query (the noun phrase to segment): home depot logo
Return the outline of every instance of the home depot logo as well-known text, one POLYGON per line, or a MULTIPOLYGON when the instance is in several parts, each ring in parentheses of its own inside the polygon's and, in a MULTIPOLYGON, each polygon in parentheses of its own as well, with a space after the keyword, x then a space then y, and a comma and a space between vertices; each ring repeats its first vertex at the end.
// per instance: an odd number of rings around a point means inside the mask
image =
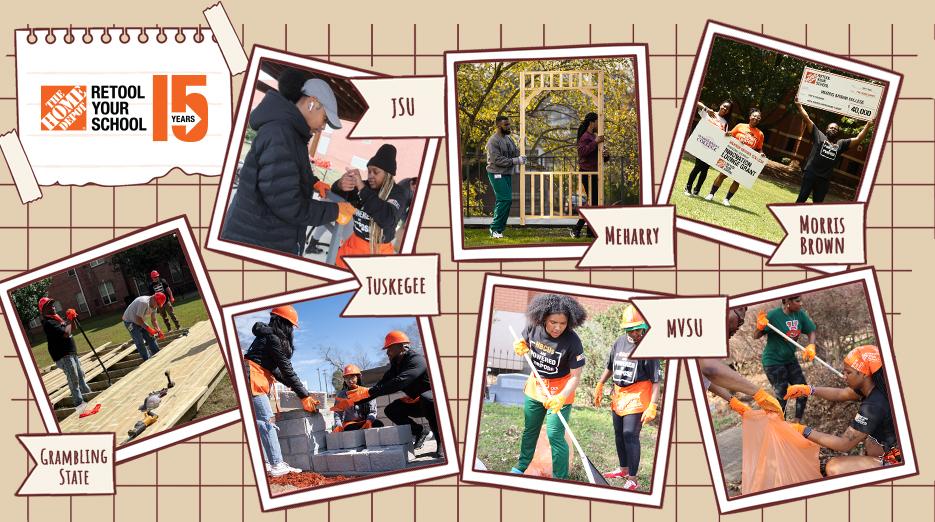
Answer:
POLYGON ((41 86, 41 130, 58 131, 71 131, 86 130, 87 124, 87 86, 41 86))
POLYGON ((815 84, 817 81, 817 74, 813 72, 809 71, 805 73, 805 81, 806 83, 815 84))

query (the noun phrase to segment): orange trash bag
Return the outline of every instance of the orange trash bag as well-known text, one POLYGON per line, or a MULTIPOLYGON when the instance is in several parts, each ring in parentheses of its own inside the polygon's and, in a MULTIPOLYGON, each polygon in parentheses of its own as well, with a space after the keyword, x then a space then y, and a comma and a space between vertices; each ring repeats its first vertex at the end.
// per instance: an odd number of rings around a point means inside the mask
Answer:
POLYGON ((742 428, 743 439, 742 480, 742 494, 748 494, 814 480, 821 478, 819 459, 819 446, 805 438, 790 425, 775 414, 768 414, 761 410, 752 410, 743 415, 742 428))
MULTIPOLYGON (((551 446, 547 435, 545 425, 540 432, 533 458, 524 473, 526 475, 551 478, 553 476, 551 446)), ((569 462, 568 469, 570 470, 574 461, 575 451, 569 451, 569 462)), ((572 446, 570 438, 566 430, 565 435, 565 439, 571 449, 572 446)))

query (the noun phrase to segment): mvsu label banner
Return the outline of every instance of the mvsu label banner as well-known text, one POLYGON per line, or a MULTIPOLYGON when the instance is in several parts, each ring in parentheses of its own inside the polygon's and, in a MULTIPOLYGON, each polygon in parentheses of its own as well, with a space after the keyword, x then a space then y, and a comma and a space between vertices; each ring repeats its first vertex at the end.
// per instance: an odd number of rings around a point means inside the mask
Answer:
POLYGON ((39 184, 84 184, 119 185, 144 183, 177 167, 191 174, 219 175, 231 127, 231 94, 230 71, 209 29, 77 29, 16 30, 17 106, 19 139, 39 184))

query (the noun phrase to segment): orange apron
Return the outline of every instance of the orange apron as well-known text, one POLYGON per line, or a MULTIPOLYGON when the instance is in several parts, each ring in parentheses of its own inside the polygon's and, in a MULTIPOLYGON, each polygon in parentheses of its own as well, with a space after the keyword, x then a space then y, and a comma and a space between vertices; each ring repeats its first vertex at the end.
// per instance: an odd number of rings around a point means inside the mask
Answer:
MULTIPOLYGON (((339 248, 336 259, 335 266, 342 268, 349 268, 343 259, 344 256, 365 255, 371 254, 369 241, 365 241, 356 234, 352 234, 339 248)), ((381 243, 377 253, 383 255, 391 255, 395 253, 391 243, 381 243)))
MULTIPOLYGON (((530 374, 526 382, 524 389, 524 394, 529 397, 539 402, 544 402, 547 398, 537 380, 534 374, 530 374)), ((563 390, 567 382, 571 377, 570 373, 564 377, 551 379, 545 378, 542 379, 548 388, 549 395, 555 395, 563 390)), ((575 393, 573 392, 565 399, 564 405, 573 404, 575 393)))
POLYGON ((626 387, 620 387, 614 384, 614 390, 611 396, 611 403, 613 411, 619 416, 641 413, 649 406, 652 395, 652 381, 639 381, 626 387))
POLYGON ((247 360, 249 366, 251 394, 254 396, 268 394, 272 385, 276 381, 271 372, 267 370, 257 363, 251 360, 247 360))

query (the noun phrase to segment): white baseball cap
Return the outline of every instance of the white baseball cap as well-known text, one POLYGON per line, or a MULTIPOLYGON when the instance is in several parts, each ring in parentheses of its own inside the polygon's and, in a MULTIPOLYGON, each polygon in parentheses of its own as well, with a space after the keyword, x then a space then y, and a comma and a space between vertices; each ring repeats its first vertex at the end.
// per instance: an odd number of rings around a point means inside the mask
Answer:
POLYGON ((325 110, 327 118, 327 122, 330 127, 337 129, 342 127, 338 114, 338 107, 335 95, 329 84, 322 79, 314 78, 306 81, 301 90, 304 95, 314 97, 321 103, 325 110))

